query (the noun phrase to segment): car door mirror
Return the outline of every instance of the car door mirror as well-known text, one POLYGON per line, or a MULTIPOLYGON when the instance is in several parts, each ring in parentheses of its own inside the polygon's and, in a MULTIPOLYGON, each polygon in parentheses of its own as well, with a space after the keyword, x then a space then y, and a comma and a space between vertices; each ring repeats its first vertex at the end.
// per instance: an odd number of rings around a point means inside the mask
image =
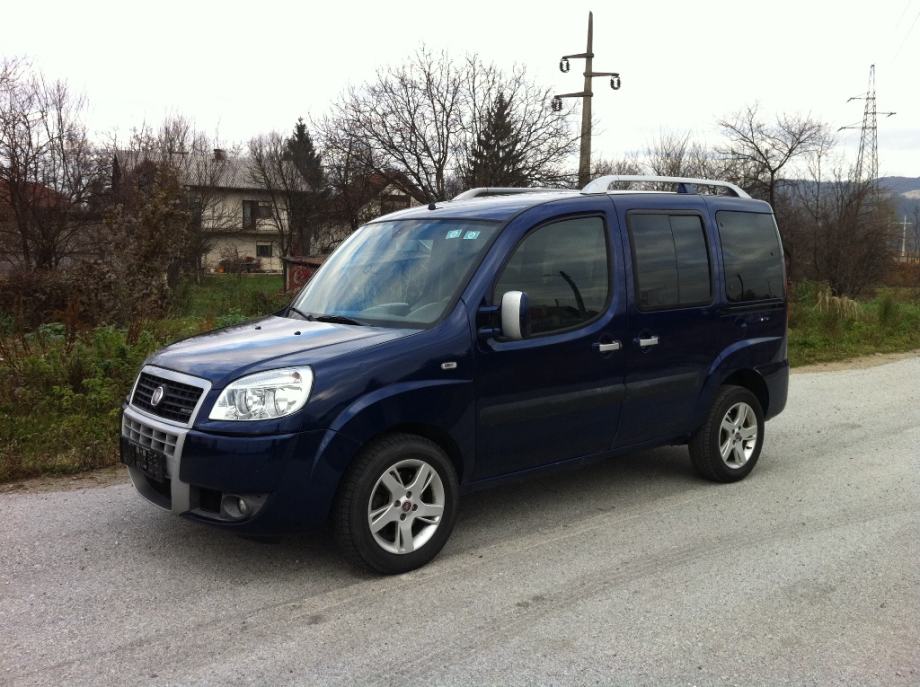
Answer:
POLYGON ((504 337, 513 340, 520 340, 528 336, 530 332, 530 324, 527 294, 521 291, 509 291, 502 294, 500 316, 502 333, 504 337))

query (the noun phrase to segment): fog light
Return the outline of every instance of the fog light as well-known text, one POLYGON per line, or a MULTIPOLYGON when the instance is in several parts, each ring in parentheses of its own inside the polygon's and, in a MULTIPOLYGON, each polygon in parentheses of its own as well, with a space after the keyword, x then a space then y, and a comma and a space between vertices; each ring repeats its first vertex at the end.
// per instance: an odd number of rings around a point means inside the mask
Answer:
POLYGON ((263 494, 251 494, 243 495, 227 493, 222 496, 220 503, 220 513, 223 518, 229 520, 243 520, 251 517, 255 515, 261 507, 265 500, 267 495, 263 494))

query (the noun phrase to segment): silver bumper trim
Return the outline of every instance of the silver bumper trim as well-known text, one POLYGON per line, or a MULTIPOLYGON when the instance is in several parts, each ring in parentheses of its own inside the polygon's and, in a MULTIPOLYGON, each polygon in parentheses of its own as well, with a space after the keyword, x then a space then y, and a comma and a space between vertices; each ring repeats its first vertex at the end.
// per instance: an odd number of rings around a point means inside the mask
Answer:
POLYGON ((156 419, 148 414, 140 412, 132 406, 128 406, 124 412, 122 420, 122 436, 145 446, 143 438, 148 432, 154 437, 151 441, 157 441, 156 437, 166 434, 170 437, 165 443, 173 447, 171 451, 162 451, 166 454, 167 467, 166 471, 170 481, 170 496, 171 508, 167 509, 150 496, 150 488, 147 484, 147 478, 135 468, 128 467, 129 474, 136 489, 155 505, 178 514, 191 510, 190 495, 190 486, 179 479, 182 450, 188 429, 177 427, 175 423, 171 423, 156 419), (138 434, 142 437, 141 441, 137 441, 138 434))

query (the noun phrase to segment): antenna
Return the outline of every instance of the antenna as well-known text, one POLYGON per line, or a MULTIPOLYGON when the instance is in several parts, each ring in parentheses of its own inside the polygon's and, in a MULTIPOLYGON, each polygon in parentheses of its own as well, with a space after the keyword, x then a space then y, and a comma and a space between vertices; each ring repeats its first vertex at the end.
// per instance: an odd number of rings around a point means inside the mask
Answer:
POLYGON ((864 95, 850 97, 847 101, 861 100, 865 102, 862 122, 840 127, 838 131, 850 129, 860 129, 861 133, 855 176, 857 182, 865 180, 869 182, 877 194, 879 169, 878 158, 878 134, 877 119, 880 115, 886 118, 893 116, 896 112, 878 112, 876 102, 875 64, 870 65, 868 89, 864 95))
POLYGON ((593 72, 593 12, 589 12, 586 52, 582 53, 562 56, 559 65, 560 71, 567 73, 571 68, 570 59, 585 59, 584 88, 579 92, 555 94, 551 103, 553 111, 562 111, 562 98, 582 98, 582 120, 580 142, 579 177, 578 187, 585 187, 590 181, 591 171, 590 167, 591 155, 591 100, 593 96, 592 79, 601 76, 610 77, 610 85, 613 90, 619 90, 621 83, 620 74, 615 72, 593 72))

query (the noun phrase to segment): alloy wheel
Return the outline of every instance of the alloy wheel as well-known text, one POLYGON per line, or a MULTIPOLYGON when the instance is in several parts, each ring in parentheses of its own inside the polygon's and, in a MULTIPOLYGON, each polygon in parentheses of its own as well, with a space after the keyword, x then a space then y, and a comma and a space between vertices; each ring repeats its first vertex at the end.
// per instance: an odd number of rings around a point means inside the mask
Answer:
POLYGON ((757 444, 758 436, 758 423, 756 413, 750 405, 744 402, 738 402, 731 406, 726 413, 720 425, 719 440, 719 448, 721 457, 726 466, 737 469, 745 465, 753 455, 757 444))
POLYGON ((443 516, 445 505, 445 489, 437 470, 422 459, 404 459, 388 467, 375 483, 368 502, 367 515, 368 525, 376 543, 387 552, 395 554, 407 554, 417 550, 426 544, 436 532, 443 516))

